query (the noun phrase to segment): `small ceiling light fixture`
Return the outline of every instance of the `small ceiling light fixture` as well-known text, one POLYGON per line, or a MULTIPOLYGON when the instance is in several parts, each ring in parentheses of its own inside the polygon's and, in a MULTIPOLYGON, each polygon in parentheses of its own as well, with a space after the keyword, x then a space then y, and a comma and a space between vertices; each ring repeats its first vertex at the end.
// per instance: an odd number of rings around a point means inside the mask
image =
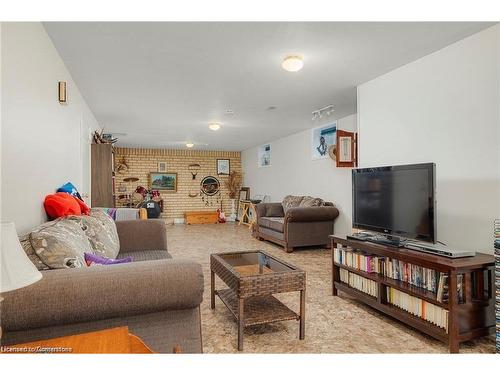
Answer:
POLYGON ((186 146, 188 148, 190 148, 194 147, 194 143, 188 142, 187 141, 186 146))
POLYGON ((221 124, 217 122, 210 122, 208 126, 210 130, 215 131, 219 130, 221 126, 221 124))
POLYGON ((327 117, 333 114, 334 110, 333 105, 329 105, 319 109, 312 112, 312 120, 318 120, 324 117, 327 117))
POLYGON ((302 69, 304 64, 303 59, 301 56, 295 55, 291 55, 286 57, 285 58, 281 65, 283 69, 289 72, 296 72, 302 69))

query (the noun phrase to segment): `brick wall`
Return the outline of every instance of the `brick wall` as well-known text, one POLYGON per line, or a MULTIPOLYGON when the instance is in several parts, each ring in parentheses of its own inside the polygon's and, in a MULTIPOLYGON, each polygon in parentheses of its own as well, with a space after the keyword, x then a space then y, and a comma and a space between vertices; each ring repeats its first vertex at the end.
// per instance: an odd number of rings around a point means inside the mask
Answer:
POLYGON ((117 191, 120 184, 125 185, 127 194, 133 192, 137 186, 143 186, 149 190, 149 172, 158 172, 158 162, 167 162, 167 172, 177 172, 177 192, 167 192, 161 191, 161 196, 164 201, 164 211, 161 216, 171 223, 174 218, 183 218, 185 211, 209 210, 214 211, 221 206, 216 197, 208 198, 209 206, 201 199, 200 188, 200 181, 207 176, 215 176, 221 183, 221 197, 223 209, 228 217, 230 213, 230 204, 227 190, 224 185, 228 176, 217 175, 216 159, 230 159, 230 169, 241 172, 241 152, 189 150, 161 149, 126 148, 115 148, 115 163, 119 162, 124 155, 129 168, 128 172, 121 174, 117 173, 115 178, 116 194, 124 194, 117 191), (188 164, 197 163, 201 166, 194 181, 191 174, 188 168, 188 164), (122 180, 128 177, 137 177, 140 181, 127 183, 122 180), (199 193, 195 198, 189 197, 189 193, 199 193))

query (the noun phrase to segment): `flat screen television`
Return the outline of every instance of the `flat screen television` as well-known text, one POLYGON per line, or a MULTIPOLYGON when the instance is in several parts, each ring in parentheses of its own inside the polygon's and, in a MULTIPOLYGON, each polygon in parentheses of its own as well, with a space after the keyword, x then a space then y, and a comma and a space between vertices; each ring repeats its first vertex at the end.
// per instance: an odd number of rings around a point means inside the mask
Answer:
POLYGON ((435 164, 431 163, 419 164, 352 169, 353 211, 353 227, 387 234, 389 238, 400 237, 435 243, 436 237, 435 184, 435 164))

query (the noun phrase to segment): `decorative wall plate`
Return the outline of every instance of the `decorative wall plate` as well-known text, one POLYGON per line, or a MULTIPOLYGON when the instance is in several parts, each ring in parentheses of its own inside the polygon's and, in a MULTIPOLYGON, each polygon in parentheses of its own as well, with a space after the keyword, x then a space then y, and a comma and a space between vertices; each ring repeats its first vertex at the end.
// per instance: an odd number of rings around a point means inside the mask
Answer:
POLYGON ((204 178, 203 178, 200 184, 200 189, 201 193, 206 194, 204 195, 212 196, 218 193, 220 189, 220 183, 218 179, 212 176, 208 176, 204 178))

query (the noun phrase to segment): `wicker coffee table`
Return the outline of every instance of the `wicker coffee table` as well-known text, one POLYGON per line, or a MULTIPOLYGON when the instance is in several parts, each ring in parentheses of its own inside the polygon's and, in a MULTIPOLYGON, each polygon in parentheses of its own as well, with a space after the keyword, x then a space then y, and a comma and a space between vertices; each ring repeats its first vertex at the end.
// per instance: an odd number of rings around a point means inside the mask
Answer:
POLYGON ((238 350, 243 350, 243 331, 244 327, 261 324, 295 319, 299 321, 299 339, 305 339, 305 299, 306 277, 305 272, 290 264, 284 262, 262 251, 248 251, 244 252, 218 253, 210 255, 211 271, 211 308, 215 309, 215 295, 218 295, 237 321, 238 327, 238 350), (300 312, 297 314, 275 298, 273 294, 288 292, 300 291, 300 312), (229 287, 227 289, 215 290, 215 274, 229 287))

